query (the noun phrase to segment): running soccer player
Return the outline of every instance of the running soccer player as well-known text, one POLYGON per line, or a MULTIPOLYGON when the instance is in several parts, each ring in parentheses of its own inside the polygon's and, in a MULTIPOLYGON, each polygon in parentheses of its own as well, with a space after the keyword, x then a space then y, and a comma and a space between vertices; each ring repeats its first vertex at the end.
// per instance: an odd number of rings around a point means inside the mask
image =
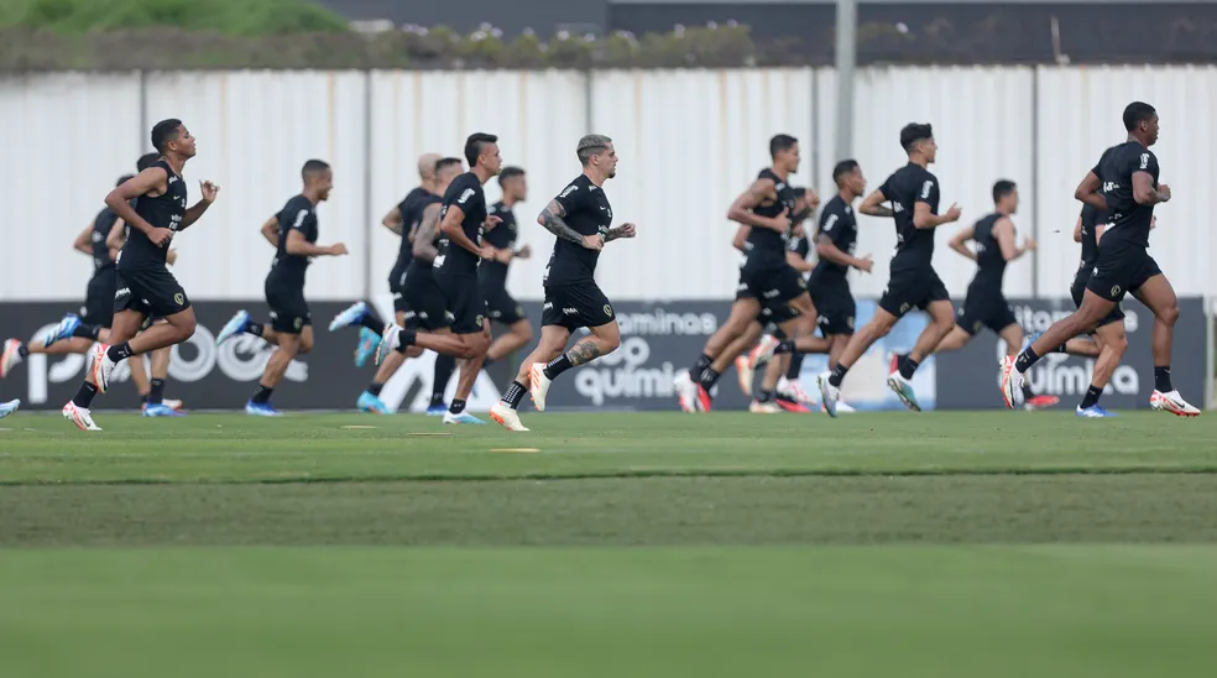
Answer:
POLYGON ((848 371, 876 340, 888 334, 897 321, 914 307, 929 312, 931 321, 919 338, 913 350, 888 377, 887 384, 911 410, 920 410, 910 382, 918 365, 954 327, 954 312, 947 290, 932 266, 935 228, 958 221, 960 208, 954 204, 944 215, 938 216, 939 196, 938 179, 926 169, 935 160, 937 147, 930 124, 909 123, 900 132, 900 142, 910 161, 890 176, 881 187, 867 196, 859 208, 863 214, 894 218, 897 234, 897 246, 891 262, 889 283, 870 322, 854 334, 832 370, 819 377, 823 405, 828 414, 835 418, 841 383, 848 371), (891 209, 880 205, 884 202, 891 202, 891 209))
POLYGON ((99 343, 94 348, 90 372, 77 394, 63 409, 63 415, 84 431, 102 430, 92 420, 89 408, 95 395, 107 391, 112 371, 121 360, 188 340, 196 329, 196 319, 185 292, 166 268, 167 248, 175 234, 194 224, 216 198, 219 188, 207 180, 201 183, 202 200, 187 209, 187 189, 181 173, 185 163, 196 154, 196 142, 180 120, 170 119, 156 123, 151 132, 152 145, 161 153, 162 160, 110 192, 105 201, 132 229, 117 261, 117 288, 110 346, 99 343), (153 325, 137 337, 140 326, 152 315, 165 319, 166 323, 153 325), (134 208, 129 203, 134 198, 140 198, 134 208))
POLYGON ((309 353, 314 345, 314 335, 309 307, 304 295, 306 272, 314 256, 344 256, 349 252, 343 242, 321 247, 316 244, 319 234, 319 222, 316 212, 317 204, 327 200, 333 185, 332 167, 324 161, 312 159, 305 162, 301 171, 303 186, 301 193, 289 199, 281 210, 262 225, 261 234, 277 251, 265 281, 264 290, 270 311, 270 323, 255 323, 246 309, 238 311, 216 338, 217 346, 240 333, 251 334, 277 346, 268 361, 259 384, 259 389, 246 405, 245 413, 255 416, 281 416, 280 412, 270 404, 270 398, 295 356, 309 353))
MULTIPOLYGON (((435 278, 444 293, 446 313, 452 325, 446 330, 423 334, 391 324, 386 330, 376 354, 379 364, 388 352, 403 347, 416 346, 463 359, 456 394, 443 420, 445 424, 484 424, 465 410, 466 402, 490 344, 490 336, 486 302, 482 295, 476 272, 480 261, 494 258, 494 248, 481 244, 482 233, 495 227, 502 220, 487 213, 483 184, 501 171, 501 158, 495 135, 476 133, 468 136, 464 151, 471 171, 456 177, 445 192, 439 218, 440 252, 434 259, 435 278)), ((421 224, 416 240, 424 239, 421 224)))
POLYGON ((527 183, 524 170, 517 167, 504 167, 498 178, 503 198, 488 209, 488 215, 501 219, 501 223, 484 234, 483 242, 494 248, 494 258, 483 262, 478 269, 479 284, 487 301, 489 319, 507 327, 508 331, 495 339, 488 350, 483 367, 487 367, 529 344, 533 338, 532 326, 523 312, 523 307, 508 293, 506 279, 511 261, 516 258, 527 259, 531 253, 527 245, 519 249, 514 248, 518 235, 517 225, 512 206, 527 199, 527 183))
POLYGON ((566 371, 613 352, 621 343, 619 327, 610 302, 595 282, 594 275, 600 252, 606 243, 619 239, 636 237, 636 227, 631 222, 612 228, 612 210, 602 185, 615 176, 618 159, 611 138, 594 134, 581 137, 575 149, 584 171, 544 207, 537 222, 557 237, 543 280, 545 293, 541 337, 537 347, 522 363, 516 377, 502 398, 490 411, 491 418, 510 431, 529 431, 521 423, 517 411, 525 393, 529 393, 538 412, 545 412, 548 390, 553 380, 566 371), (578 328, 587 328, 591 333, 566 351, 571 334, 578 328))
POLYGON ((1169 186, 1159 183, 1159 163, 1150 148, 1159 137, 1159 117, 1153 106, 1139 101, 1128 104, 1123 113, 1123 121, 1128 134, 1126 141, 1105 151, 1096 165, 1080 183, 1074 195, 1077 199, 1107 213, 1107 225, 1099 246, 1098 257, 1077 312, 1053 325, 1019 354, 1004 360, 1001 387, 1007 407, 1017 407, 1022 396, 1021 389, 1027 370, 1044 354, 1068 339, 1091 329, 1115 310, 1126 293, 1131 292, 1154 313, 1155 321, 1152 340, 1155 368, 1155 388, 1149 400, 1153 409, 1187 417, 1199 416, 1200 411, 1185 401, 1171 383, 1170 367, 1174 325, 1179 315, 1176 293, 1147 250, 1155 205, 1170 201, 1172 194, 1169 186))

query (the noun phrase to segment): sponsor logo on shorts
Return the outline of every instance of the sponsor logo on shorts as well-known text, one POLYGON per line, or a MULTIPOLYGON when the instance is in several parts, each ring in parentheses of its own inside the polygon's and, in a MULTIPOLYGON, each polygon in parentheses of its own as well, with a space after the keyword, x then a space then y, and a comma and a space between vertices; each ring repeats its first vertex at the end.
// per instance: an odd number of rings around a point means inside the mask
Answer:
POLYGON ((183 293, 179 292, 174 294, 174 302, 179 306, 184 305, 185 298, 183 293))
POLYGON ((1121 291, 1121 286, 1116 285, 1111 288, 1110 293, 1112 297, 1119 295, 1121 291))
POLYGON ((562 313, 566 315, 578 315, 579 313, 578 309, 574 307, 562 308, 562 313))
POLYGON ((906 313, 910 310, 911 306, 909 303, 902 303, 898 311, 902 314, 906 313))
POLYGON ((126 296, 130 296, 131 293, 129 288, 122 288, 117 291, 115 295, 115 299, 117 299, 126 296))
POLYGON ((608 304, 603 305, 603 310, 606 316, 613 317, 613 308, 608 304))
POLYGON ((847 325, 851 330, 855 328, 855 316, 849 316, 846 321, 847 325))
POLYGON ((300 330, 302 327, 304 322, 304 318, 296 317, 293 322, 293 325, 296 330, 300 330))
POLYGON ((775 289, 767 290, 762 293, 763 298, 768 299, 774 298, 780 294, 779 290, 775 289))

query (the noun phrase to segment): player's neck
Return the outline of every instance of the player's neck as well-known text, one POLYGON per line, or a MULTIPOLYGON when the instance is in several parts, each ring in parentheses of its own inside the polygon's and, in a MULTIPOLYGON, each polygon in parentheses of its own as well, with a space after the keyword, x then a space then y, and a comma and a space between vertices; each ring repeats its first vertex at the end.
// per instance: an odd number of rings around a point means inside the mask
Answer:
POLYGON ((434 179, 428 179, 421 182, 421 187, 426 191, 433 194, 439 194, 439 187, 438 182, 434 179))
POLYGON ((852 203, 856 198, 857 196, 853 194, 850 190, 846 188, 840 189, 838 194, 844 202, 848 205, 852 203))
POLYGON ((917 165, 923 168, 928 168, 929 161, 924 156, 919 153, 909 154, 909 163, 917 165))
POLYGON ((518 202, 514 197, 507 195, 503 195, 501 201, 504 206, 509 209, 513 207, 518 202))
POLYGON ((786 181, 789 175, 789 172, 775 166, 771 167, 771 171, 777 176, 784 181, 786 181))
POLYGON ((492 175, 490 171, 479 165, 471 169, 471 172, 478 178, 480 183, 484 184, 489 180, 492 175))
POLYGON ((1148 149, 1149 144, 1144 140, 1139 137, 1134 133, 1130 133, 1127 140, 1130 142, 1135 142, 1148 149))
POLYGON ((598 187, 602 187, 605 182, 607 177, 590 165, 584 169, 583 174, 588 177, 591 182, 598 187))
POLYGON ((1009 210, 1000 206, 995 206, 995 213, 1004 217, 1008 217, 1012 214, 1009 210))
POLYGON ((306 188, 306 189, 302 191, 302 195, 309 201, 314 205, 317 205, 320 201, 319 197, 316 195, 316 191, 312 191, 306 188))
POLYGON ((166 154, 163 158, 176 174, 181 175, 187 159, 186 157, 173 154, 166 154))

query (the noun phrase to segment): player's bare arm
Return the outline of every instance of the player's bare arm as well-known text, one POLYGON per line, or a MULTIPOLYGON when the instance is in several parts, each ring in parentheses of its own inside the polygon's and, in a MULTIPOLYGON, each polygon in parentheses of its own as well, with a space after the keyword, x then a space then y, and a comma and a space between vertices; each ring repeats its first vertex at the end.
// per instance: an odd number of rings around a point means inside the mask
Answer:
POLYGON ((1073 230, 1073 239, 1075 243, 1082 243, 1082 220, 1080 215, 1075 222, 1075 226, 1073 230))
POLYGON ((392 210, 383 217, 381 222, 383 226, 398 236, 403 236, 404 221, 399 207, 395 206, 392 210))
POLYGON ((775 217, 766 217, 755 214, 752 210, 767 200, 777 200, 776 184, 770 179, 761 178, 757 180, 742 194, 733 202, 728 211, 727 218, 737 223, 751 227, 764 228, 784 233, 789 227, 788 210, 784 209, 782 213, 775 217))
POLYGON ((852 267, 867 273, 871 273, 873 266, 873 261, 868 254, 860 258, 854 257, 838 248, 829 235, 821 233, 816 240, 816 251, 819 257, 841 265, 852 267))
POLYGON ((971 248, 967 247, 966 243, 975 237, 974 227, 968 226, 957 233, 949 240, 949 245, 951 249, 963 256, 973 261, 977 261, 977 255, 971 248))
POLYGON ((1134 172, 1132 177, 1134 201, 1142 205, 1153 205, 1168 202, 1171 198, 1171 191, 1169 186, 1161 183, 1158 188, 1154 188, 1152 175, 1147 172, 1134 172))
POLYGON ((914 205, 914 212, 913 223, 916 229, 932 229, 950 223, 957 221, 961 215, 961 211, 957 204, 953 204, 944 215, 933 215, 929 204, 918 200, 914 205))
POLYGON ((87 255, 92 255, 91 241, 94 228, 94 223, 89 223, 78 235, 73 244, 73 249, 87 255))
POLYGON ((417 227, 412 247, 412 252, 415 257, 427 262, 432 262, 438 256, 439 252, 434 242, 439 223, 440 205, 436 203, 426 207, 417 227))
POLYGON ((555 236, 580 245, 589 249, 600 249, 603 244, 598 236, 591 236, 585 237, 566 224, 563 218, 566 214, 564 207, 555 200, 551 200, 538 216, 538 223, 555 236))
POLYGON ((186 210, 181 224, 178 229, 179 231, 184 230, 194 224, 206 211, 215 200, 220 190, 218 186, 209 181, 201 181, 200 186, 202 197, 197 203, 186 210))
POLYGON ((106 238, 106 245, 109 250, 111 260, 116 261, 125 241, 125 223, 120 217, 112 227, 106 238))
POLYGON ((1018 259, 1028 251, 1034 251, 1036 245, 1034 239, 1029 237, 1025 239, 1023 247, 1017 246, 1014 223, 1007 217, 1002 217, 993 225, 993 233, 999 245, 1004 260, 1008 262, 1018 259))
POLYGON ((627 239, 636 237, 636 225, 632 223, 627 223, 621 226, 608 229, 605 241, 610 242, 619 239, 627 239))
POLYGON ((126 223, 145 234, 153 244, 162 246, 172 238, 173 233, 170 229, 154 227, 142 217, 138 215, 131 205, 131 200, 147 194, 162 195, 168 190, 168 173, 163 167, 151 167, 142 171, 136 176, 113 189, 105 198, 105 204, 109 207, 126 223))
POLYGON ((278 220, 276 216, 272 216, 260 227, 260 232, 265 239, 269 242, 272 247, 277 249, 279 242, 279 231, 278 220))
POLYGON ((740 225, 737 229, 732 241, 732 246, 741 252, 747 253, 746 245, 747 238, 751 230, 751 227, 744 225, 740 225))
POLYGON ((812 264, 802 257, 796 252, 787 250, 786 255, 787 264, 802 274, 810 273, 815 268, 812 264))
POLYGON ((894 213, 892 209, 882 204, 888 201, 882 190, 876 189, 865 198, 859 206, 858 211, 863 214, 878 217, 893 217, 894 213))
MULTIPOLYGON (((456 204, 449 205, 440 225, 440 229, 444 236, 452 243, 482 258, 484 250, 466 236, 462 227, 465 215, 462 209, 456 204)), ((421 239, 417 233, 415 237, 416 242, 421 239)))
POLYGON ((299 256, 340 256, 348 253, 344 244, 338 243, 327 246, 321 246, 309 243, 300 231, 293 229, 289 231, 284 249, 288 255, 299 256))
POLYGON ((1106 211, 1107 207, 1106 200, 1099 192, 1102 185, 1101 179, 1092 171, 1090 171, 1075 190, 1074 198, 1101 211, 1106 211))

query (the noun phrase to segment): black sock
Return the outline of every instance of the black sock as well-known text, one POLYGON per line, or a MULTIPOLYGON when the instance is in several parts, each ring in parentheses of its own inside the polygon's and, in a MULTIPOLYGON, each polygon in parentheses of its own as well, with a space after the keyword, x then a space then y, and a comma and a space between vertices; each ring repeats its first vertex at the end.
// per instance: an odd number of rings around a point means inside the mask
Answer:
POLYGON ((1067 349, 1066 344, 1062 344, 1048 351, 1048 353, 1066 353, 1067 349))
POLYGON ((1015 367, 1018 372, 1024 373, 1039 360, 1040 356, 1036 354, 1032 347, 1028 346, 1028 348, 1021 353, 1016 360, 1015 367))
POLYGON ((1088 390, 1080 406, 1081 409, 1085 409, 1097 405, 1100 397, 1102 395, 1103 389, 1097 386, 1091 385, 1088 390))
POLYGON ((795 342, 792 340, 785 340, 780 342, 774 351, 774 355, 781 355, 795 352, 795 342))
POLYGON ((1024 380, 1021 386, 1021 391, 1024 397, 1024 400, 1029 400, 1035 396, 1029 384, 1029 380, 1024 380))
POLYGON ((694 381, 698 381, 704 370, 710 367, 713 361, 713 360, 709 355, 702 354, 696 361, 690 371, 690 375, 694 381))
POLYGON ((383 384, 372 382, 366 390, 370 394, 376 397, 379 397, 385 385, 383 384))
POLYGON ((834 368, 829 378, 829 384, 839 388, 845 376, 850 368, 839 362, 836 368, 834 368))
POLYGON ((87 325, 81 324, 73 332, 72 337, 87 338, 97 342, 101 329, 101 327, 92 325, 87 325))
POLYGON ((564 353, 553 360, 545 367, 543 371, 546 377, 552 380, 564 372, 574 367, 566 353, 564 353))
POLYGON ((1168 393, 1174 390, 1172 384, 1170 370, 1170 366, 1154 366, 1155 390, 1164 393, 1168 393))
POLYGON ((789 367, 786 373, 786 378, 790 380, 798 380, 800 377, 802 369, 802 365, 804 358, 804 353, 796 353, 791 357, 789 367))
POLYGON ((451 404, 449 408, 449 412, 455 415, 460 414, 464 411, 466 405, 466 401, 462 399, 454 399, 451 404))
POLYGON ((413 330, 404 330, 404 329, 399 332, 399 346, 402 347, 412 346, 415 344, 417 336, 417 332, 413 330))
POLYGON ((29 350, 26 344, 22 343, 18 348, 18 355, 23 359, 27 358, 29 354, 29 350))
POLYGON ((494 359, 488 356, 483 359, 483 363, 482 368, 485 369, 489 367, 494 363, 494 359))
POLYGON ((761 390, 758 398, 758 402, 763 403, 768 403, 773 401, 775 397, 774 391, 770 390, 761 390))
POLYGON ((165 380, 154 378, 150 380, 150 392, 147 401, 150 404, 160 404, 163 400, 163 393, 165 385, 165 380))
POLYGON ((378 335, 383 334, 385 327, 385 323, 379 318, 369 311, 363 317, 360 321, 361 326, 367 328, 378 335))
POLYGON ((699 382, 707 392, 715 386, 721 375, 711 367, 706 367, 700 376, 699 382))
POLYGON ((502 398, 503 402, 513 409, 517 409, 524 395, 528 390, 522 384, 517 381, 513 381, 502 398))
POLYGON ((441 406, 444 404, 444 396, 447 386, 456 367, 456 360, 453 356, 437 355, 435 362, 433 374, 433 388, 431 404, 432 407, 441 406))
POLYGON ((132 355, 131 349, 128 342, 123 342, 125 343, 111 346, 106 353, 110 360, 117 362, 126 359, 132 355))
POLYGON ((265 329, 265 323, 249 322, 243 331, 244 333, 260 337, 262 337, 265 329))
POLYGON ((918 362, 906 356, 899 363, 898 370, 902 378, 906 380, 911 380, 916 370, 919 366, 918 362))
POLYGON ((94 397, 97 393, 97 389, 95 385, 85 381, 82 384, 76 395, 72 401, 78 408, 88 409, 94 397))
POLYGON ((274 389, 259 384, 259 391, 253 396, 252 401, 257 404, 268 404, 274 389))

